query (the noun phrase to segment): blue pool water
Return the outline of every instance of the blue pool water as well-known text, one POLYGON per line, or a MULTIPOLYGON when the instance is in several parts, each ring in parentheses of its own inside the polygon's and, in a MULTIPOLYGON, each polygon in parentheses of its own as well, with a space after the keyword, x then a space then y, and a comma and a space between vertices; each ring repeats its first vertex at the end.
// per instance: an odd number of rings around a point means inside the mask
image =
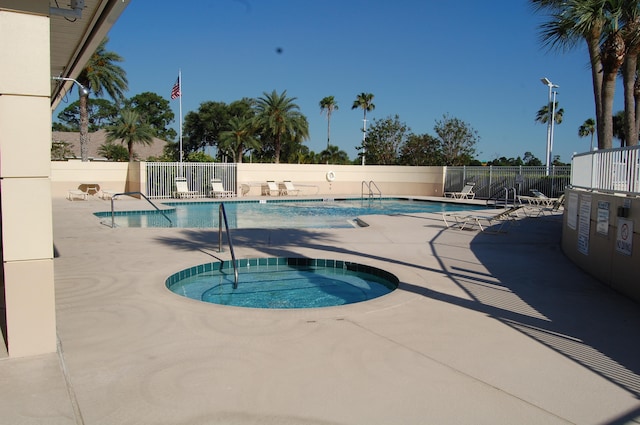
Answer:
MULTIPOLYGON (((347 228, 356 226, 355 220, 358 216, 377 214, 404 214, 434 212, 447 212, 476 209, 480 206, 393 198, 393 199, 362 200, 358 199, 344 200, 302 200, 288 201, 284 200, 254 201, 225 201, 224 203, 230 228, 234 229, 249 228, 347 228)), ((161 204, 171 208, 164 213, 170 218, 171 223, 161 214, 156 211, 116 212, 115 223, 117 227, 169 227, 192 228, 218 228, 219 202, 165 202, 161 204)), ((111 212, 98 212, 97 216, 111 223, 111 212)))
POLYGON ((238 260, 239 280, 237 288, 233 289, 234 279, 233 264, 229 261, 203 264, 174 274, 166 280, 166 287, 175 293, 185 297, 210 303, 241 307, 279 309, 316 308, 356 303, 376 298, 389 293, 398 287, 398 279, 393 275, 380 269, 346 261, 302 258, 257 258, 238 260))

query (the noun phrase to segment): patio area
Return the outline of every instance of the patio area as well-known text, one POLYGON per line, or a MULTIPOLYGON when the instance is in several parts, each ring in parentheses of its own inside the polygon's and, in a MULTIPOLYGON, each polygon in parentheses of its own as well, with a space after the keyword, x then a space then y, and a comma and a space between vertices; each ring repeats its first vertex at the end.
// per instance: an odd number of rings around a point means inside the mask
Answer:
MULTIPOLYGON (((560 248, 562 213, 520 220, 503 235, 445 228, 440 214, 361 217, 370 227, 347 229, 232 230, 237 258, 302 256, 353 261, 387 270, 400 278, 400 288, 384 297, 353 305, 305 310, 258 310, 212 305, 180 297, 165 289, 164 280, 176 271, 219 259, 229 260, 229 252, 217 253, 217 229, 108 228, 91 213, 111 209, 108 201, 71 202, 61 198, 53 200, 56 300, 59 353, 29 358, 0 360, 0 422, 10 424, 252 424, 350 425, 373 424, 640 424, 640 307, 585 274, 566 258, 560 248)), ((124 199, 118 201, 118 209, 147 209, 140 200, 124 199)))

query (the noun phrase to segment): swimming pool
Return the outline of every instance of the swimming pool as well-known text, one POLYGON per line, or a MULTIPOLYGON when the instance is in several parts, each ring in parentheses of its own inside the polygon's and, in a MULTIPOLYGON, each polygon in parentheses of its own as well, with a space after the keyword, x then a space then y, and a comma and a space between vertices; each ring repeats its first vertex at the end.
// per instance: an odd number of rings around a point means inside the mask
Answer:
MULTIPOLYGON (((356 218, 364 215, 383 214, 389 215, 419 213, 435 213, 477 209, 482 208, 476 205, 468 205, 398 198, 390 198, 371 200, 357 199, 274 200, 226 201, 224 203, 230 229, 265 228, 344 228, 357 227, 356 218)), ((171 223, 158 211, 131 211, 115 213, 115 226, 120 227, 168 227, 191 228, 218 228, 218 223, 220 202, 164 202, 163 206, 171 207, 163 212, 170 218, 171 223)), ((111 212, 97 212, 95 216, 111 221, 111 212)))
POLYGON ((390 293, 398 287, 399 281, 395 275, 377 268, 352 262, 328 259, 294 258, 252 258, 238 260, 238 286, 234 289, 234 278, 233 265, 231 261, 208 263, 186 269, 172 275, 165 282, 166 287, 172 292, 181 296, 209 303, 240 307, 275 309, 290 309, 326 307, 357 303, 373 299, 390 293))

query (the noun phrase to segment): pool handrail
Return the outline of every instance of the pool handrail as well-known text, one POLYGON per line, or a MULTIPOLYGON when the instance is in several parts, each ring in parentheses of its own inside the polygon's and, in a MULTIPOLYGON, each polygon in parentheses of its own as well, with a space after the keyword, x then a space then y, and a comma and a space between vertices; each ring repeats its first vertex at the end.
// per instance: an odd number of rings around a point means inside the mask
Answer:
POLYGON ((234 270, 234 282, 233 289, 237 289, 239 277, 238 274, 237 261, 235 255, 232 241, 229 229, 226 212, 224 205, 221 201, 219 208, 219 247, 218 252, 222 252, 222 223, 224 222, 225 229, 227 234, 227 238, 230 249, 231 257, 234 270))
POLYGON ((381 199, 382 195, 382 194, 380 190, 373 180, 370 180, 367 184, 367 182, 363 180, 361 184, 361 198, 364 199, 364 188, 366 187, 368 191, 368 195, 370 199, 371 198, 374 197, 375 193, 373 191, 373 187, 375 187, 378 195, 381 199))
POLYGON ((128 192, 116 193, 111 196, 111 214, 112 222, 111 227, 114 228, 115 226, 114 200, 121 195, 139 195, 143 198, 149 203, 169 221, 171 228, 173 225, 171 219, 161 210, 146 196, 143 193, 134 191, 135 192, 128 192))

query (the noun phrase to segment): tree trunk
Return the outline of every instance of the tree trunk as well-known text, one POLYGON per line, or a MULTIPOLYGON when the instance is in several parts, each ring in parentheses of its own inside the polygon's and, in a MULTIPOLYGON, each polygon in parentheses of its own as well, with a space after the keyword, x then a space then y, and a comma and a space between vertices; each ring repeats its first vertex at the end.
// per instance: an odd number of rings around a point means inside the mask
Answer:
POLYGON ((327 113, 327 120, 328 124, 327 131, 328 136, 327 139, 327 149, 329 149, 330 145, 330 119, 331 113, 329 110, 327 113))
POLYGON ((635 114, 636 130, 640 132, 640 80, 636 75, 634 86, 634 94, 635 114))
POLYGON ((81 94, 79 99, 80 117, 80 146, 81 162, 88 162, 88 145, 90 140, 88 132, 88 96, 81 94))
POLYGON ((281 143, 280 136, 276 135, 274 142, 274 160, 276 164, 279 164, 280 153, 281 147, 281 143))
POLYGON ((625 124, 625 133, 627 136, 627 145, 638 145, 638 130, 636 126, 635 86, 638 51, 635 47, 628 51, 625 60, 623 70, 624 105, 625 124))
MULTIPOLYGON (((637 88, 638 56, 640 53, 640 42, 637 41, 640 34, 640 18, 633 13, 632 18, 625 26, 626 41, 628 46, 623 71, 624 98, 625 106, 625 128, 627 136, 627 146, 634 146, 638 145, 638 133, 640 129, 638 125, 638 92, 637 88)), ((638 7, 639 3, 636 0, 634 8, 638 7)))
POLYGON ((599 148, 604 149, 608 149, 612 148, 613 131, 613 108, 615 89, 617 74, 625 59, 625 43, 618 31, 609 35, 601 47, 601 60, 603 73, 602 82, 602 105, 603 141, 599 140, 599 148))
POLYGON ((603 123, 602 116, 602 65, 600 59, 600 49, 599 42, 601 29, 599 27, 595 27, 587 39, 586 39, 591 66, 592 82, 595 103, 596 125, 596 132, 598 143, 598 147, 601 148, 604 141, 603 123))
POLYGON ((128 141, 127 144, 127 146, 129 154, 129 162, 133 162, 134 160, 133 142, 132 141, 128 141))

